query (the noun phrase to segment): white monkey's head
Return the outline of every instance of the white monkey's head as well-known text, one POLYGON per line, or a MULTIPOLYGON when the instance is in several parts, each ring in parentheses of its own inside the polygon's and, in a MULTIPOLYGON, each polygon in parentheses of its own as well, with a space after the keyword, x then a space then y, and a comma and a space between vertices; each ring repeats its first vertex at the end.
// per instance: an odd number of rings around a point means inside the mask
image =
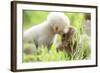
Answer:
POLYGON ((69 28, 70 24, 70 22, 69 18, 65 15, 63 14, 65 13, 59 12, 50 12, 47 19, 48 24, 49 24, 54 32, 55 33, 62 33, 64 30, 65 33, 65 30, 63 29, 67 28, 65 29, 69 28))

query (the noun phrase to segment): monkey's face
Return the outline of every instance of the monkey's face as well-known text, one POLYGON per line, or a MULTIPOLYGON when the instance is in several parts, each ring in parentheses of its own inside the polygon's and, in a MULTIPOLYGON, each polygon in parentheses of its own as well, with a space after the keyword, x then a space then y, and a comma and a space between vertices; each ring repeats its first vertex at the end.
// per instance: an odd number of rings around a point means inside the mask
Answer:
POLYGON ((62 42, 63 48, 67 48, 68 44, 69 40, 68 42, 68 35, 67 34, 63 34, 62 37, 62 42))
POLYGON ((53 24, 52 29, 54 33, 58 33, 59 34, 63 33, 64 27, 58 24, 53 24))

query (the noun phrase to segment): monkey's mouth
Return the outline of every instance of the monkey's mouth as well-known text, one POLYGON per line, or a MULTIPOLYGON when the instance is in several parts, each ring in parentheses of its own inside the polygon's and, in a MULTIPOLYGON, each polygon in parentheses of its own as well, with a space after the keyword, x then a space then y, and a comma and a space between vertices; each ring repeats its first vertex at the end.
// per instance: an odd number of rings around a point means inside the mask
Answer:
POLYGON ((60 28, 55 26, 53 29, 55 33, 59 34, 61 31, 62 30, 58 29, 60 28))
POLYGON ((62 43, 64 48, 67 48, 68 44, 66 41, 62 41, 64 42, 62 43))

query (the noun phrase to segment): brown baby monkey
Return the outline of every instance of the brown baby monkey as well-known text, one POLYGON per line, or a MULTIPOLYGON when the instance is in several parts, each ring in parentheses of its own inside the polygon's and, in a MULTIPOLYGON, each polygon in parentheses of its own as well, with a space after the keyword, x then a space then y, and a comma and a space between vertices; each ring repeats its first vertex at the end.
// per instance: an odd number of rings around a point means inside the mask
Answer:
POLYGON ((61 44, 60 43, 57 47, 57 51, 65 51, 70 54, 73 54, 77 45, 77 43, 74 39, 76 33, 76 29, 72 27, 69 27, 69 29, 67 33, 65 33, 62 35, 61 44))

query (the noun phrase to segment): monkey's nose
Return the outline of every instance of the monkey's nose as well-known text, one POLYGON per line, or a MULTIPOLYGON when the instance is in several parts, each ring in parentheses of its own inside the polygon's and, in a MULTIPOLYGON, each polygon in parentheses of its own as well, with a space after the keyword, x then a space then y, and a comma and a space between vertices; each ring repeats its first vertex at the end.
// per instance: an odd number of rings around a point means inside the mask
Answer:
POLYGON ((57 30, 55 31, 58 31, 58 27, 54 28, 57 30))

